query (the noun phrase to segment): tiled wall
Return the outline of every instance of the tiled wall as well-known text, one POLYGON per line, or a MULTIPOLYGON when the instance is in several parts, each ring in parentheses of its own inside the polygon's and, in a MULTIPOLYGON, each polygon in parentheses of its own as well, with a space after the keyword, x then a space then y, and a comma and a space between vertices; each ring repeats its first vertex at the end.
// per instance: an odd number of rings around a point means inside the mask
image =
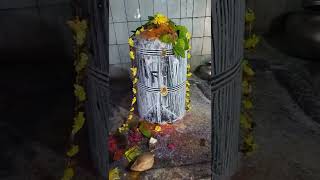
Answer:
POLYGON ((110 0, 109 27, 109 40, 110 64, 120 66, 125 69, 128 68, 128 64, 130 61, 128 54, 129 51, 127 41, 128 37, 132 34, 132 31, 146 22, 149 16, 151 16, 158 12, 166 15, 176 23, 186 26, 192 34, 192 38, 191 43, 192 49, 191 53, 193 57, 190 64, 194 67, 206 61, 210 58, 211 50, 211 0, 110 0))

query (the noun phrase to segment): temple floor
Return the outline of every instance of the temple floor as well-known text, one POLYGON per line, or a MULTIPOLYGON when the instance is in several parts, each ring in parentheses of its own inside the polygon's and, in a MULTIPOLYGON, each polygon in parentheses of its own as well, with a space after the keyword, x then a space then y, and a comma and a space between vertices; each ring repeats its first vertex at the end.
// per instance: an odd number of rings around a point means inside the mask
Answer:
MULTIPOLYGON (((315 73, 314 69, 319 69, 319 63, 302 60, 288 56, 273 48, 264 40, 255 52, 250 53, 249 59, 256 72, 254 94, 254 120, 256 124, 254 135, 259 149, 249 157, 243 157, 239 171, 231 180, 320 180, 320 127, 318 118, 320 113, 319 104, 319 74, 315 73)), ((1 84, 0 97, 0 111, 2 116, 0 122, 0 179, 7 180, 19 180, 23 179, 42 180, 51 180, 60 179, 64 168, 64 157, 65 146, 72 121, 72 77, 68 70, 72 68, 72 64, 67 65, 52 62, 52 63, 21 64, 3 63, 0 67, 0 80, 1 84)), ((187 117, 175 125, 178 132, 174 138, 177 143, 176 149, 168 156, 168 161, 157 161, 154 168, 141 174, 141 179, 192 179, 210 179, 210 115, 210 101, 203 95, 208 93, 209 89, 206 83, 197 79, 192 80, 192 96, 193 110, 187 117)), ((112 81, 113 92, 112 99, 121 99, 121 101, 115 101, 112 118, 114 123, 111 129, 115 129, 120 122, 126 115, 130 96, 125 93, 129 91, 128 80, 112 81)), ((96 179, 89 160, 87 130, 86 126, 80 133, 80 143, 79 166, 75 179, 96 179)))

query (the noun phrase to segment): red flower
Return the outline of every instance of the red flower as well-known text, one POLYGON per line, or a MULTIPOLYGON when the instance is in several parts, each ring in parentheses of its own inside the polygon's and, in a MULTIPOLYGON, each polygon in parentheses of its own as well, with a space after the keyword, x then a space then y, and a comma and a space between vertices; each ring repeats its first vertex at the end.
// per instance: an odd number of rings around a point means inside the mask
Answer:
POLYGON ((114 153, 117 149, 117 142, 115 137, 114 136, 110 136, 108 139, 108 150, 112 153, 114 153))
POLYGON ((114 154, 113 159, 115 161, 120 160, 124 153, 124 150, 122 149, 117 150, 114 154))

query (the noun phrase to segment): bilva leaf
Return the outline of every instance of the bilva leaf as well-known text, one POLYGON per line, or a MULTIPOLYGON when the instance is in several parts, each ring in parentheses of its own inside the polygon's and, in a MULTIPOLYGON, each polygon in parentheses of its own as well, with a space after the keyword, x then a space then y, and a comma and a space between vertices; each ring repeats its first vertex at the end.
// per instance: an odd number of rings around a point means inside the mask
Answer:
POLYGON ((67 155, 67 156, 72 157, 78 153, 79 151, 79 146, 77 145, 72 145, 72 147, 68 150, 67 155))
POLYGON ((173 37, 167 34, 163 34, 165 35, 160 36, 160 41, 166 43, 173 43, 174 41, 174 39, 172 38, 173 37))
POLYGON ((145 128, 145 127, 142 123, 139 127, 139 130, 145 137, 150 138, 151 137, 151 133, 149 129, 145 128))
POLYGON ((74 122, 72 132, 73 135, 77 133, 83 126, 85 121, 84 112, 79 112, 75 118, 74 117, 74 122))

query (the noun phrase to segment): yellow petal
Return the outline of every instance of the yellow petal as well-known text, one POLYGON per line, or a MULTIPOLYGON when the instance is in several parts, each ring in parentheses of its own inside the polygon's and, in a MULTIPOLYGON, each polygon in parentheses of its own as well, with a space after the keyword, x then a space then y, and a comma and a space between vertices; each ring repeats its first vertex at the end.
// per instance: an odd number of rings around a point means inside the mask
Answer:
POLYGON ((133 95, 134 94, 138 93, 136 92, 138 91, 134 88, 132 88, 133 95))
POLYGON ((134 52, 132 51, 130 51, 129 56, 130 54, 130 59, 134 60, 135 59, 134 52))
POLYGON ((134 42, 132 38, 129 38, 128 41, 129 46, 132 47, 134 46, 134 42))
POLYGON ((161 127, 160 126, 156 126, 154 130, 157 132, 160 132, 161 131, 161 127))
POLYGON ((136 101, 136 97, 135 96, 132 100, 132 104, 130 105, 134 105, 136 101))
POLYGON ((133 116, 133 115, 130 114, 128 117, 128 120, 132 120, 133 116))
POLYGON ((190 85, 189 81, 186 81, 186 86, 190 87, 190 85))
POLYGON ((135 67, 133 68, 129 68, 131 69, 131 73, 133 77, 135 77, 137 73, 137 68, 135 67))
POLYGON ((187 76, 187 77, 191 77, 192 75, 192 73, 188 73, 187 76))
POLYGON ((134 107, 133 106, 130 110, 130 112, 133 112, 134 111, 134 107))
POLYGON ((136 77, 133 81, 133 84, 135 84, 139 81, 138 80, 136 77))

